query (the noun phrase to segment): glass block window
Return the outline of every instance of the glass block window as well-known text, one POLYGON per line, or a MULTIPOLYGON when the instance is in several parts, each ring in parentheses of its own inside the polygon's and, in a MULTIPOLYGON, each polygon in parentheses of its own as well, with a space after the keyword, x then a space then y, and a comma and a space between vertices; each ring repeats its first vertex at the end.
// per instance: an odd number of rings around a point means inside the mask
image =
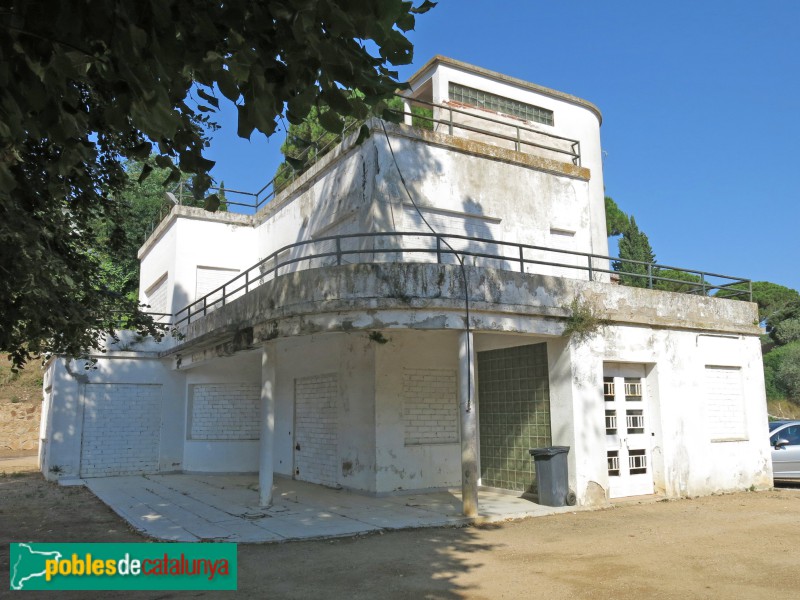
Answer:
POLYGON ((528 449, 550 446, 552 442, 551 434, 549 384, 546 344, 536 344, 496 350, 478 353, 478 393, 481 481, 486 486, 518 491, 535 491, 535 466, 528 449))
POLYGON ((450 100, 468 105, 474 106, 517 117, 529 121, 550 125, 554 125, 554 113, 550 110, 465 86, 451 82, 449 82, 449 96, 450 100))

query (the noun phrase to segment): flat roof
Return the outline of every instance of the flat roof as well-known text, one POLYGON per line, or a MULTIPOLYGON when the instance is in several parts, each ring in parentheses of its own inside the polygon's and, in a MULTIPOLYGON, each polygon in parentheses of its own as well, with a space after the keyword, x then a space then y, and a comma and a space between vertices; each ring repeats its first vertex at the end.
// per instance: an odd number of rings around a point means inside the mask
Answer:
POLYGON ((440 55, 436 55, 429 60, 409 79, 409 83, 413 83, 419 80, 424 73, 438 64, 447 65, 504 83, 525 89, 584 107, 595 113, 602 125, 602 114, 599 108, 591 102, 569 94, 555 90, 477 66, 440 55))

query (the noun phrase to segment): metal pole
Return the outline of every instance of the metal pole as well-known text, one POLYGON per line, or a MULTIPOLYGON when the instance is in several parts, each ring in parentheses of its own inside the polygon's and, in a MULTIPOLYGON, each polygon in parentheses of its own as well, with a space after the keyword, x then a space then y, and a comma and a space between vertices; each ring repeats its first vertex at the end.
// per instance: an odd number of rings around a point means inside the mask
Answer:
POLYGON ((341 242, 339 237, 337 237, 336 240, 337 266, 341 266, 341 242))
POLYGON ((648 285, 648 289, 653 289, 652 268, 652 263, 647 264, 648 285))
POLYGON ((589 281, 593 281, 593 271, 592 258, 593 257, 589 256, 587 257, 588 263, 588 267, 589 281))
POLYGON ((441 239, 437 234, 436 239, 436 245, 437 263, 440 264, 442 263, 441 256, 441 239))
POLYGON ((525 272, 524 253, 523 255, 524 249, 520 244, 519 248, 519 252, 520 270, 523 274, 525 272))

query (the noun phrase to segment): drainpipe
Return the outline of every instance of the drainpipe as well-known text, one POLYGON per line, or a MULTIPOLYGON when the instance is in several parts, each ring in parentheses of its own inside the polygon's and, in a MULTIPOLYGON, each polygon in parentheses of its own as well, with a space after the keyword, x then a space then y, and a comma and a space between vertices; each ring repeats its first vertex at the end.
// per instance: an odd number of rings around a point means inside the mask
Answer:
POLYGON ((474 400, 475 394, 474 359, 469 355, 474 347, 472 332, 462 331, 459 338, 459 403, 461 419, 461 454, 462 482, 462 498, 463 514, 468 517, 476 517, 478 513, 478 472, 477 467, 478 445, 476 409, 474 400))

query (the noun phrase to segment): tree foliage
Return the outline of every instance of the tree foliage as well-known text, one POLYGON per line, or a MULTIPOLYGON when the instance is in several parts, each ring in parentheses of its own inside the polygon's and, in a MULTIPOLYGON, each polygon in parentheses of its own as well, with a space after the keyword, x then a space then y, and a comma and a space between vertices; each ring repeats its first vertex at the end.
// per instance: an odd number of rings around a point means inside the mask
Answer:
MULTIPOLYGON (((620 261, 613 261, 612 268, 620 274, 620 282, 624 285, 636 287, 648 287, 648 264, 655 263, 655 256, 646 234, 639 229, 633 216, 631 216, 629 225, 622 234, 619 244, 619 255, 620 261), (637 261, 637 263, 625 262, 627 261, 637 261)), ((652 268, 650 266, 650 274, 656 275, 652 268)))
POLYGON ((627 214, 622 211, 611 197, 605 195, 605 206, 607 237, 615 237, 623 234, 628 228, 630 224, 630 220, 627 214))
POLYGON ((329 131, 340 131, 344 117, 361 118, 398 89, 397 74, 391 67, 412 62, 412 46, 404 34, 415 26, 415 17, 435 5, 427 0, 415 8, 410 1, 288 0, 206 2, 201 0, 116 2, 97 0, 0 0, 0 272, 5 283, 0 292, 0 350, 9 352, 18 367, 33 353, 49 350, 79 355, 116 324, 115 311, 141 319, 135 307, 105 286, 94 249, 106 242, 112 250, 120 242, 125 210, 118 198, 128 181, 123 162, 128 159, 148 160, 141 173, 144 180, 155 167, 168 170, 167 185, 179 181, 182 172, 194 174, 193 193, 213 210, 220 199, 207 193, 213 163, 203 156, 214 112, 223 100, 237 104, 239 136, 249 138, 254 131, 270 136, 283 114, 290 123, 300 124, 313 107, 326 115, 320 122, 329 131), (359 89, 364 96, 350 98, 342 89, 359 89), (102 234, 95 229, 98 222, 107 223, 102 234))
MULTIPOLYGON (((273 190, 279 191, 295 178, 302 173, 322 154, 333 148, 341 136, 326 129, 321 122, 319 109, 313 106, 306 119, 301 124, 291 124, 288 129, 286 138, 280 149, 285 158, 276 171, 273 183, 273 190)), ((372 109, 368 116, 380 115, 394 121, 401 121, 404 108, 402 97, 394 96, 372 109)), ((427 107, 411 106, 412 125, 427 129, 433 129, 432 117, 433 113, 432 109, 427 107)), ((343 120, 343 133, 351 133, 360 120, 350 116, 343 120)), ((359 91, 353 91, 352 95, 360 95, 359 91)))

